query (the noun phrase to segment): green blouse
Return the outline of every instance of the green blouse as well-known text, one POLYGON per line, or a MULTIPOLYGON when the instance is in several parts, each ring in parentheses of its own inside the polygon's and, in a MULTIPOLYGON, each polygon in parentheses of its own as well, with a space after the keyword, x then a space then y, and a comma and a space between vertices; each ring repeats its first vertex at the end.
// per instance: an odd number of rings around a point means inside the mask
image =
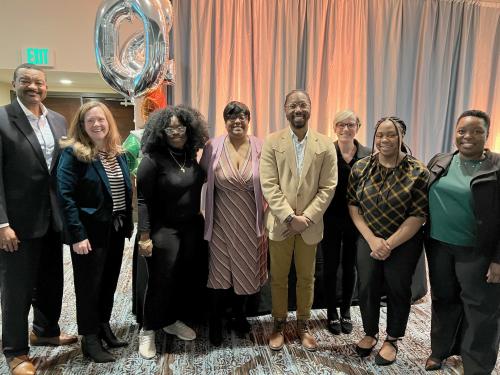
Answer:
POLYGON ((470 185, 472 177, 483 162, 471 160, 462 161, 457 153, 453 158, 447 173, 431 185, 429 192, 429 208, 431 225, 430 234, 431 238, 454 245, 468 247, 472 247, 476 245, 476 227, 472 196, 470 185))

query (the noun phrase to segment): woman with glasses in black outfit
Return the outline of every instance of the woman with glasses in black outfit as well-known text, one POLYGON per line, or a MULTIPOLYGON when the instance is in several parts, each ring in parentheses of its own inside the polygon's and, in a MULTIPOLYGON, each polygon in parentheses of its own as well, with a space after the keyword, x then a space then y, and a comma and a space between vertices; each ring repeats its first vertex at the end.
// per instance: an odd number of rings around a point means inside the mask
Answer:
POLYGON ((349 210, 352 220, 361 234, 357 242, 357 265, 359 276, 359 301, 365 335, 355 348, 360 357, 367 357, 378 342, 379 331, 380 299, 384 291, 387 296, 387 336, 375 359, 375 363, 382 366, 395 363, 398 349, 396 342, 404 336, 411 306, 411 283, 413 274, 422 251, 422 226, 425 221, 427 209, 427 198, 426 189, 429 173, 425 165, 407 153, 407 149, 403 142, 403 138, 406 132, 406 125, 400 118, 388 117, 377 121, 373 142, 378 152, 358 161, 352 168, 349 180, 347 197, 349 210))
POLYGON ((337 154, 338 176, 338 182, 334 197, 324 216, 324 234, 321 245, 324 261, 324 285, 327 302, 328 328, 330 332, 336 335, 341 333, 350 334, 352 329, 350 309, 354 291, 356 275, 355 262, 356 247, 355 243, 358 233, 349 215, 347 205, 346 194, 349 175, 352 167, 356 161, 371 154, 370 150, 359 143, 355 138, 361 124, 356 114, 349 110, 344 110, 336 114, 334 121, 334 130, 337 140, 334 142, 337 154), (337 272, 340 264, 342 270, 341 305, 337 305, 337 272), (336 308, 340 306, 340 318, 336 308))
POLYGON ((197 334, 181 320, 198 313, 194 307, 201 298, 197 290, 204 288, 207 263, 207 250, 203 235, 204 222, 200 210, 200 201, 201 189, 205 179, 205 174, 196 160, 196 153, 204 144, 208 138, 206 124, 200 113, 187 107, 177 106, 167 108, 153 113, 147 122, 142 140, 142 148, 144 155, 137 172, 138 207, 139 217, 138 229, 140 254, 146 256, 148 271, 148 281, 143 314, 143 326, 139 339, 139 352, 143 358, 152 358, 156 355, 155 338, 155 331, 162 328, 166 333, 174 335, 183 340, 194 340, 197 334))

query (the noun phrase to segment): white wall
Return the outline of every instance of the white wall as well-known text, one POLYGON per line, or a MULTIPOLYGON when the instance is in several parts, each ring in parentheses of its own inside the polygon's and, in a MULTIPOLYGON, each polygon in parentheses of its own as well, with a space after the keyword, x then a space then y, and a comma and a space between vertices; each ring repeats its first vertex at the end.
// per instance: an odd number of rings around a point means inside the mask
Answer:
POLYGON ((0 0, 0 31, 2 51, 0 55, 0 69, 14 69, 21 61, 21 49, 27 47, 47 47, 55 52, 56 65, 53 69, 59 71, 97 73, 93 48, 94 23, 97 9, 102 0, 47 0, 43 1, 31 0, 20 1, 16 0, 0 0))
POLYGON ((0 106, 5 105, 10 103, 10 89, 11 85, 5 83, 1 83, 0 81, 0 106))

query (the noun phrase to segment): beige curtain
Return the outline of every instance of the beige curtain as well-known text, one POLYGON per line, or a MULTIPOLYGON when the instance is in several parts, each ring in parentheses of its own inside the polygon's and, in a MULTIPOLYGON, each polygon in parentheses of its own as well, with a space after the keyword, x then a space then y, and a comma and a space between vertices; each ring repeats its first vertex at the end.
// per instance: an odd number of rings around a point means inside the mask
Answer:
POLYGON ((409 129, 407 141, 416 156, 427 162, 435 153, 452 149, 453 123, 463 110, 473 108, 481 109, 491 114, 492 124, 489 146, 500 152, 500 3, 485 1, 419 0, 173 0, 175 14, 173 45, 176 64, 176 84, 174 88, 174 103, 193 105, 206 115, 212 127, 211 135, 219 135, 225 132, 222 114, 224 106, 231 100, 240 100, 251 108, 251 132, 260 137, 286 126, 283 108, 284 97, 290 89, 305 88, 312 97, 312 127, 326 134, 331 134, 333 117, 337 111, 348 108, 358 113, 363 123, 359 139, 370 146, 375 122, 384 115, 397 115, 407 122, 409 129))

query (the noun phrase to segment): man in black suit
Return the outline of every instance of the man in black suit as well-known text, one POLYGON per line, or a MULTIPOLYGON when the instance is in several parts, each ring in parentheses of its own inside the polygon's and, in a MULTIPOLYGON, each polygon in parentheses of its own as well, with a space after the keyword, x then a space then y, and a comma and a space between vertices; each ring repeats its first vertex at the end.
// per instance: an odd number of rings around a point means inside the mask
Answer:
POLYGON ((60 150, 58 140, 66 134, 66 120, 59 114, 45 108, 42 103, 47 94, 46 75, 39 67, 29 64, 21 64, 14 72, 13 84, 17 97, 10 105, 0 107, 0 282, 2 321, 2 337, 3 351, 13 375, 34 374, 35 367, 29 358, 28 331, 28 313, 32 304, 34 311, 33 329, 29 336, 30 345, 64 345, 76 342, 78 338, 60 333, 58 322, 61 311, 63 287, 63 272, 61 235, 62 223, 57 204, 55 188, 55 168, 60 150))

